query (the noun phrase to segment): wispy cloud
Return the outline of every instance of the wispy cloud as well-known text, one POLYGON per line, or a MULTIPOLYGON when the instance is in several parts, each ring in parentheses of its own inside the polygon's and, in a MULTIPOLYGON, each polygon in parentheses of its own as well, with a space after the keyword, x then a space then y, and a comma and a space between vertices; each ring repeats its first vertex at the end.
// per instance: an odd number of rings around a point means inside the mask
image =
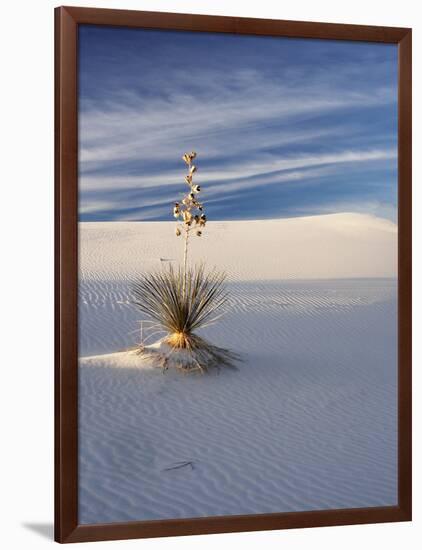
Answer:
MULTIPOLYGON (((255 193, 264 187, 318 180, 318 187, 328 204, 337 202, 332 186, 321 187, 324 176, 343 176, 346 170, 352 177, 363 177, 366 170, 374 182, 369 193, 380 186, 380 178, 385 178, 390 197, 396 171, 395 105, 394 58, 390 50, 338 47, 341 55, 334 56, 321 45, 312 46, 304 40, 296 44, 297 62, 290 61, 286 55, 293 42, 282 48, 279 42, 258 42, 264 57, 253 54, 245 40, 245 51, 225 51, 226 42, 212 42, 214 57, 203 58, 200 66, 193 64, 193 72, 178 69, 184 39, 187 47, 191 48, 193 37, 181 33, 176 41, 173 34, 163 46, 166 56, 160 54, 160 40, 155 45, 152 34, 148 36, 150 51, 156 51, 157 61, 148 60, 134 48, 129 53, 120 51, 118 42, 109 57, 104 55, 91 67, 84 57, 92 51, 81 49, 81 60, 91 69, 83 72, 80 107, 80 214, 82 219, 152 219, 165 215, 164 202, 173 200, 177 187, 183 185, 180 157, 184 150, 199 149, 201 163, 198 177, 207 189, 207 197, 211 200, 218 194, 236 209, 235 216, 242 216, 242 192, 255 193), (109 72, 120 71, 120 86, 109 84, 109 72), (310 47, 320 48, 318 63, 310 63, 310 47), (134 65, 139 69, 135 76, 131 70, 134 65)), ((141 35, 132 34, 131 38, 141 49, 141 35)), ((357 203, 355 193, 349 189, 351 205, 357 203)), ((304 200, 299 187, 296 199, 299 203, 304 200)), ((290 199, 293 192, 290 185, 284 185, 290 199)))
MULTIPOLYGON (((249 181, 252 177, 256 186, 255 178, 267 183, 273 180, 282 181, 281 172, 299 169, 308 169, 312 167, 326 165, 335 165, 351 163, 364 163, 375 161, 397 159, 397 153, 394 149, 386 150, 358 151, 360 150, 344 151, 334 154, 325 154, 308 156, 302 155, 285 158, 278 158, 268 154, 263 158, 250 161, 244 160, 242 164, 227 166, 222 170, 216 168, 201 170, 198 174, 197 179, 199 183, 206 182, 211 185, 220 182, 224 182, 224 188, 229 190, 230 186, 239 189, 250 186, 249 181)), ((81 176, 81 190, 102 190, 123 188, 127 189, 138 188, 147 188, 159 186, 183 186, 182 171, 167 171, 163 170, 151 175, 118 176, 96 175, 81 176)), ((292 175, 287 174, 287 179, 292 175)), ((301 174, 305 172, 297 172, 301 174)))
POLYGON ((124 161, 133 159, 156 160, 174 155, 182 144, 203 143, 202 153, 209 159, 222 158, 222 140, 226 142, 232 138, 230 153, 248 152, 257 148, 251 141, 251 133, 260 138, 258 147, 262 148, 309 141, 341 133, 341 128, 325 127, 295 128, 291 122, 299 123, 316 114, 320 116, 343 109, 368 108, 391 102, 393 95, 386 87, 360 92, 330 88, 325 83, 303 88, 299 82, 296 88, 251 74, 243 81, 244 87, 239 89, 233 85, 232 80, 237 81, 236 73, 229 75, 223 71, 203 74, 202 83, 207 93, 190 94, 188 90, 182 94, 177 88, 169 99, 153 98, 146 100, 143 96, 131 91, 126 91, 102 102, 83 104, 80 120, 80 154, 81 168, 101 167, 101 162, 124 161), (209 88, 212 84, 214 92, 213 97, 208 99, 209 88), (217 88, 215 82, 221 83, 217 88), (279 129, 284 125, 283 132, 279 129))

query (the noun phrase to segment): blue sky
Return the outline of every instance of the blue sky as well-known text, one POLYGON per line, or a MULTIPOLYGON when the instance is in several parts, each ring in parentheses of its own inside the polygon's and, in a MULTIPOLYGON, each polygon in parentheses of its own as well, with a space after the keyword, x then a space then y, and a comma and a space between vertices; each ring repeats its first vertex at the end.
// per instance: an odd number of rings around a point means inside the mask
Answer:
POLYGON ((201 195, 209 220, 278 218, 341 212, 362 212, 396 220, 397 190, 397 51, 395 45, 167 31, 81 26, 79 33, 80 62, 79 75, 79 217, 81 221, 172 220, 172 204, 185 193, 183 152, 197 151, 198 181, 204 190, 201 195))

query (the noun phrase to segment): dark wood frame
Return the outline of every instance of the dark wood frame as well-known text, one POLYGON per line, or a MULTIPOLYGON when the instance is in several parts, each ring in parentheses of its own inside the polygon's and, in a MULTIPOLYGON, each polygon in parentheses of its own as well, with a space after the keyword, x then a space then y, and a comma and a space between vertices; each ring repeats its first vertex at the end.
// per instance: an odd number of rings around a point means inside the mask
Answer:
POLYGON ((411 29, 211 16, 70 7, 60 7, 55 10, 55 308, 55 540, 62 543, 73 542, 245 531, 402 521, 411 520, 411 35, 411 29), (87 24, 295 37, 393 43, 398 45, 399 70, 398 85, 398 225, 399 229, 398 314, 399 347, 398 356, 398 425, 399 429, 398 462, 398 506, 328 510, 305 512, 198 518, 87 525, 78 525, 78 337, 77 322, 78 250, 77 227, 78 185, 77 69, 77 33, 79 24, 87 24))

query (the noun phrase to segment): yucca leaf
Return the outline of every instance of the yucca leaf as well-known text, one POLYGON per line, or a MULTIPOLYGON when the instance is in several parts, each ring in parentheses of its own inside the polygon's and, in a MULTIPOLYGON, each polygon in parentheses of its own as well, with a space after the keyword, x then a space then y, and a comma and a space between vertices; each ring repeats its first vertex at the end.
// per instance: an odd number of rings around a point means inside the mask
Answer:
POLYGON ((225 275, 214 271, 205 272, 204 266, 200 265, 189 269, 186 275, 187 282, 185 291, 183 294, 183 285, 184 275, 181 268, 175 269, 171 267, 167 270, 144 275, 140 280, 135 282, 133 286, 134 304, 144 313, 156 321, 170 333, 183 332, 190 333, 194 330, 200 328, 206 323, 208 324, 217 313, 221 315, 228 297, 224 287, 225 275))

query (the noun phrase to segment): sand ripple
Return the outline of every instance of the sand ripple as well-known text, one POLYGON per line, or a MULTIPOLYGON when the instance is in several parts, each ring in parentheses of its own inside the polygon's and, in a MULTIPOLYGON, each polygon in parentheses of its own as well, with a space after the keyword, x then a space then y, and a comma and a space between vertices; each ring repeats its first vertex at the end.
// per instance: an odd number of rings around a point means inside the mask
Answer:
POLYGON ((217 344, 230 347, 245 358, 238 371, 206 376, 184 376, 152 369, 122 367, 122 355, 112 353, 134 343, 137 335, 130 334, 140 316, 129 303, 127 280, 82 280, 80 290, 81 356, 111 354, 80 361, 80 522, 85 523, 234 514, 246 514, 345 507, 390 505, 396 503, 396 282, 388 279, 229 283, 231 295, 229 311, 219 324, 209 328, 206 335, 217 344))

